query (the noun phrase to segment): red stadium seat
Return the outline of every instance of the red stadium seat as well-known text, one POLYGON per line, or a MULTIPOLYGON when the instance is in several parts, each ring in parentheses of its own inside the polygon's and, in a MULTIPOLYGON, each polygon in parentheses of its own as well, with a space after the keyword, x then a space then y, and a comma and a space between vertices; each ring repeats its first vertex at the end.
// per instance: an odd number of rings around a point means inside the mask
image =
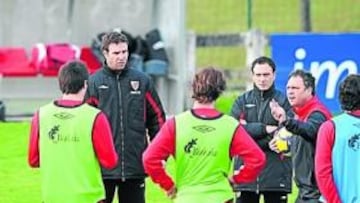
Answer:
POLYGON ((35 76, 37 75, 37 71, 35 67, 31 65, 25 49, 24 48, 16 47, 0 47, 0 75, 5 76, 3 77, 10 76, 35 76))
POLYGON ((87 66, 90 73, 92 73, 99 69, 101 66, 101 64, 96 57, 92 52, 90 47, 84 46, 81 49, 80 60, 84 62, 87 66))
POLYGON ((78 47, 74 45, 66 43, 62 43, 44 44, 40 43, 35 45, 32 49, 31 54, 31 62, 39 71, 43 76, 57 76, 59 70, 62 65, 70 60, 79 59, 80 51, 78 47))

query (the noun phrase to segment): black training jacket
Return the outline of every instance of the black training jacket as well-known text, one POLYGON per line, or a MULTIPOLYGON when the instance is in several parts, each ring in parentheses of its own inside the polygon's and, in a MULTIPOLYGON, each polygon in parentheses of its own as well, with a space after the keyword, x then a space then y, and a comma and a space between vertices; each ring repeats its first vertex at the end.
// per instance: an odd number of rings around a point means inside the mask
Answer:
POLYGON ((146 134, 148 134, 151 141, 165 121, 165 114, 157 92, 155 90, 151 80, 145 73, 127 67, 120 72, 115 72, 105 66, 90 76, 88 83, 88 87, 85 99, 86 102, 93 105, 103 111, 108 117, 112 130, 114 143, 119 159, 118 164, 115 169, 111 170, 102 169, 103 179, 123 179, 143 178, 146 176, 143 168, 142 159, 142 154, 148 144, 146 134))
MULTIPOLYGON (((266 155, 266 165, 257 180, 248 184, 235 185, 235 191, 250 191, 254 192, 271 191, 285 192, 290 193, 292 184, 292 168, 291 157, 282 156, 271 150, 268 146, 269 141, 272 139, 273 135, 266 133, 265 125, 272 125, 277 126, 278 122, 272 117, 269 102, 274 99, 288 112, 291 108, 285 95, 279 91, 275 89, 274 84, 269 90, 261 91, 254 85, 253 91, 251 90, 238 97, 232 107, 231 114, 235 119, 244 119, 247 123, 244 127, 249 134, 261 148, 266 155)), ((235 169, 239 169, 242 164, 241 160, 235 158, 235 169)))

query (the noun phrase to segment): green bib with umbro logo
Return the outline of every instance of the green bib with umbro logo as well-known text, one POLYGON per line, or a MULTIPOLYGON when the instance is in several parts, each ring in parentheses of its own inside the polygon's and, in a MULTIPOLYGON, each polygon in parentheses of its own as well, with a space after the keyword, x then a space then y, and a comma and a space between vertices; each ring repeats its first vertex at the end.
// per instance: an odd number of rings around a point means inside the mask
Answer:
POLYGON ((92 144, 92 132, 95 119, 100 111, 86 104, 75 107, 59 107, 52 103, 40 108, 39 114, 39 137, 40 165, 42 180, 42 202, 61 203, 65 202, 72 203, 93 203, 106 198, 105 197, 101 174, 101 169, 92 144))
POLYGON ((230 170, 231 163, 230 150, 231 141, 239 123, 233 118, 226 115, 222 115, 217 118, 201 118, 193 115, 191 111, 187 111, 175 117, 176 129, 176 152, 175 156, 176 170, 176 184, 178 191, 175 202, 225 202, 233 197, 233 193, 228 180, 228 174, 230 170))

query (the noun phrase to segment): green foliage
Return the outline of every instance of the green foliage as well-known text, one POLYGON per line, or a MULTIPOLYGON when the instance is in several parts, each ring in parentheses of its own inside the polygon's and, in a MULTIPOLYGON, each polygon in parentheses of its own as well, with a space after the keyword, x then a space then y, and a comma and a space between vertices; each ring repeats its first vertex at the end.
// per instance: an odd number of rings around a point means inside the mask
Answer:
MULTIPOLYGON (((201 34, 208 33, 223 33, 240 32, 248 30, 247 23, 247 1, 231 0, 217 1, 219 0, 208 0, 204 1, 194 0, 187 0, 187 7, 186 5, 187 17, 186 22, 187 28, 201 34)), ((332 0, 318 0, 314 1, 310 1, 311 5, 310 9, 312 24, 312 30, 315 32, 337 32, 360 31, 360 22, 358 19, 360 15, 360 5, 358 0, 344 0, 340 1, 332 0)), ((266 0, 252 0, 252 14, 253 28, 258 28, 266 33, 279 32, 301 32, 301 13, 299 0, 274 0, 270 1, 266 0)))
POLYGON ((246 59, 246 51, 244 47, 210 47, 206 48, 198 48, 196 49, 197 59, 197 67, 203 67, 211 65, 214 66, 219 67, 223 69, 232 69, 239 70, 243 69, 243 65, 242 65, 246 59))
MULTIPOLYGON (((188 30, 191 30, 198 34, 231 33, 240 33, 248 30, 247 23, 247 1, 231 0, 220 1, 216 0, 208 0, 204 1, 196 0, 187 0, 187 5, 186 9, 187 13, 186 25, 188 30)), ((301 32, 301 25, 300 0, 271 0, 252 0, 252 20, 253 28, 257 28, 266 34, 283 32, 288 33, 301 32)), ((340 1, 330 0, 317 0, 311 1, 311 8, 312 30, 315 32, 339 32, 360 31, 360 5, 358 0, 344 0, 340 1)), ((242 70, 245 68, 246 51, 240 47, 222 47, 208 48, 198 48, 196 52, 197 67, 202 67, 209 64, 221 67, 225 69, 242 70)), ((270 56, 269 46, 266 51, 265 55, 270 56)))
POLYGON ((218 98, 215 105, 216 109, 217 109, 221 112, 225 114, 230 115, 231 109, 232 106, 238 95, 238 93, 228 92, 226 92, 218 98))
POLYGON ((197 33, 214 33, 233 32, 238 32, 246 29, 246 7, 245 5, 246 1, 232 0, 219 1, 215 0, 208 0, 204 1, 194 0, 187 0, 187 6, 186 10, 187 14, 187 29, 193 30, 197 33))

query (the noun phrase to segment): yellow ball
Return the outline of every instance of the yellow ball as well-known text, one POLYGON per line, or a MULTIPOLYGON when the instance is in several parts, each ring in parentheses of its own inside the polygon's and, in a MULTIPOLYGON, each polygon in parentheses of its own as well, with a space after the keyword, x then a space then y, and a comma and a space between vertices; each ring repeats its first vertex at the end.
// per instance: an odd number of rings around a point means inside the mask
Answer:
POLYGON ((276 140, 276 145, 279 151, 281 152, 285 152, 289 150, 288 141, 288 140, 292 135, 292 133, 288 131, 287 131, 285 127, 281 127, 283 128, 279 129, 275 136, 279 139, 276 140))

